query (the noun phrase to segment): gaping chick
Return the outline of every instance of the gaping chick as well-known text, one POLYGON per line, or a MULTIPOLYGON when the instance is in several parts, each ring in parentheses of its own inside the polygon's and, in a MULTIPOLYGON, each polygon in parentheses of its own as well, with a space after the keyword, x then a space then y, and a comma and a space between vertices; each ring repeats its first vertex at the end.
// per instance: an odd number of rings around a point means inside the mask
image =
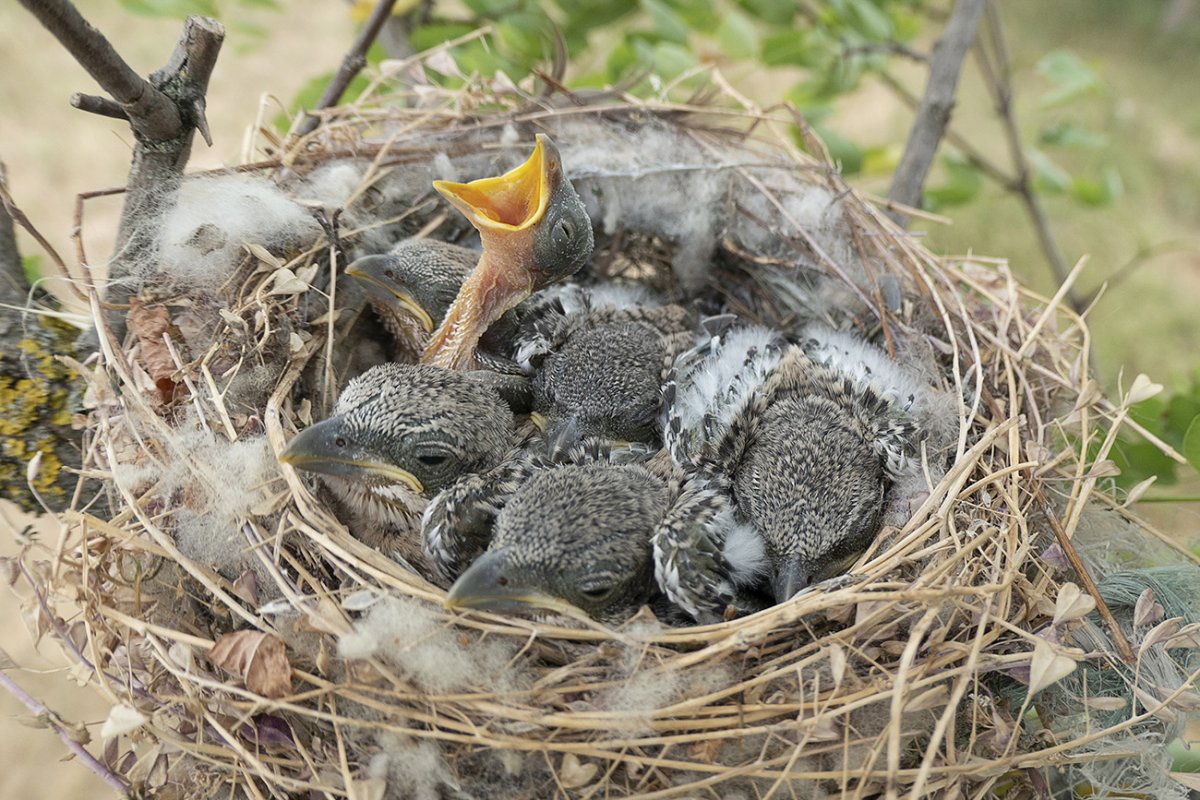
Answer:
POLYGON ((400 556, 410 563, 424 563, 416 533, 419 519, 430 498, 466 474, 489 471, 505 459, 514 442, 514 419, 510 404, 522 400, 524 380, 477 372, 454 372, 438 368, 390 363, 374 367, 349 383, 338 398, 332 416, 298 433, 280 456, 280 461, 302 470, 317 473, 350 513, 350 531, 367 543, 400 556))
POLYGON ((462 183, 435 181, 433 187, 458 209, 479 232, 482 248, 477 265, 464 282, 460 291, 421 355, 423 363, 455 369, 468 368, 473 362, 476 346, 487 328, 536 290, 574 275, 590 258, 594 244, 592 227, 584 205, 564 173, 558 150, 545 134, 538 134, 535 150, 525 163, 501 176, 462 183))
MULTIPOLYGON (((358 281, 366 290, 370 305, 394 339, 401 359, 416 362, 427 347, 434 331, 442 322, 480 258, 479 251, 437 240, 413 238, 400 241, 388 253, 368 255, 357 259, 346 268, 346 275, 358 281)), ((513 372, 518 371, 512 359, 518 325, 518 308, 506 312, 482 334, 473 361, 479 366, 495 370, 513 372)))

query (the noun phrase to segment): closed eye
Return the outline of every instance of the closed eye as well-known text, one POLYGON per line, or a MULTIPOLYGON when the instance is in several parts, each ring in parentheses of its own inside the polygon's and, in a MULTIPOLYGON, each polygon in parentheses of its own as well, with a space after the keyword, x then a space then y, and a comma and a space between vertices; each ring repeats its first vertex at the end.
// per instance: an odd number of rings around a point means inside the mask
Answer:
POLYGON ((429 454, 418 456, 418 460, 426 466, 435 467, 443 465, 449 459, 448 455, 429 454))

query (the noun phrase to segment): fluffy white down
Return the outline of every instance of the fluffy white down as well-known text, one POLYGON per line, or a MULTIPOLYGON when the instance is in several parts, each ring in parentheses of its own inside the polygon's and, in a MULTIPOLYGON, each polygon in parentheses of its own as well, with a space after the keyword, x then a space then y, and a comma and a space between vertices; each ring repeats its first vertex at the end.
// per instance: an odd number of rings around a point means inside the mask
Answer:
POLYGON ((389 597, 372 606, 366 616, 356 623, 354 629, 339 639, 337 652, 342 658, 361 659, 379 656, 405 671, 413 682, 426 692, 437 694, 488 687, 502 691, 514 684, 514 671, 510 665, 517 649, 499 637, 464 640, 456 629, 448 626, 444 616, 425 603, 402 597, 389 597))
POLYGON ((761 326, 748 326, 736 329, 719 339, 714 339, 709 354, 680 376, 675 403, 669 413, 680 420, 684 431, 699 431, 706 415, 713 412, 719 424, 726 425, 748 397, 760 386, 768 372, 778 364, 781 356, 779 334, 761 326))
POLYGON ((809 325, 803 332, 804 348, 807 355, 814 360, 825 364, 850 377, 861 386, 872 388, 901 411, 910 411, 926 402, 934 390, 901 364, 888 357, 883 350, 851 333, 839 331, 820 325, 809 325))
POLYGON ((321 231, 310 211, 294 201, 271 181, 255 175, 227 174, 190 178, 182 184, 173 207, 166 217, 161 228, 156 276, 162 280, 196 288, 214 288, 222 283, 242 259, 245 244, 259 245, 274 252, 305 246, 315 240, 321 231))

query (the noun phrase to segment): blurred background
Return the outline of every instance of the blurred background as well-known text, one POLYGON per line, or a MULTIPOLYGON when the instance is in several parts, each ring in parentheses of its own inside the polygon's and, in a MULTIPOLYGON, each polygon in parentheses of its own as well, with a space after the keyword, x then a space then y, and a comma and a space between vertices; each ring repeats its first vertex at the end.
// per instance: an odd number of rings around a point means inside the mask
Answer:
MULTIPOLYGON (((1188 457, 1193 466, 1176 465, 1143 440, 1123 435, 1116 459, 1123 488, 1157 476, 1139 510, 1181 541, 1194 546, 1200 501, 1200 182, 1200 0, 1001 0, 990 5, 964 67, 951 127, 926 186, 924 206, 953 220, 950 225, 919 223, 912 227, 935 252, 1003 257, 1024 281, 1049 296, 1080 257, 1090 258, 1069 299, 1089 312, 1097 377, 1111 395, 1143 371, 1167 390, 1137 407, 1137 420, 1188 457)), ((928 59, 953 4, 947 0, 463 0, 454 2, 401 0, 369 60, 402 57, 489 24, 493 35, 453 51, 464 73, 502 71, 518 82, 546 64, 557 36, 568 55, 565 82, 571 87, 603 87, 634 76, 628 90, 648 96, 671 86, 676 99, 702 87, 714 67, 740 92, 765 108, 787 101, 804 113, 854 187, 885 195, 928 73, 928 59)), ((79 9, 137 70, 147 74, 166 61, 187 12, 216 16, 227 26, 227 38, 209 88, 207 112, 215 146, 196 142, 190 167, 197 170, 240 163, 246 134, 259 118, 284 130, 295 111, 314 104, 373 3, 253 0, 76 0, 79 9)), ((22 7, 0 4, 0 154, 15 201, 68 262, 73 260, 74 203, 77 193, 124 185, 132 139, 126 124, 74 111, 66 101, 73 91, 96 91, 89 77, 22 7)), ((52 732, 41 728, 18 702, 0 695, 0 737, 13 768, 0 772, 0 797, 106 797, 106 789, 82 767, 57 765, 65 751, 52 732)), ((49 674, 8 673, 67 720, 100 723, 108 708, 90 691, 66 692, 54 646, 37 655, 22 622, 25 597, 0 595, 0 646, 20 663, 41 663, 49 674)), ((100 264, 109 251, 120 209, 119 197, 87 203, 87 253, 100 264)), ((12 555, 30 535, 54 542, 56 527, 0 505, 0 555, 12 555)), ((19 237, 27 272, 69 305, 71 296, 31 238, 19 237)))

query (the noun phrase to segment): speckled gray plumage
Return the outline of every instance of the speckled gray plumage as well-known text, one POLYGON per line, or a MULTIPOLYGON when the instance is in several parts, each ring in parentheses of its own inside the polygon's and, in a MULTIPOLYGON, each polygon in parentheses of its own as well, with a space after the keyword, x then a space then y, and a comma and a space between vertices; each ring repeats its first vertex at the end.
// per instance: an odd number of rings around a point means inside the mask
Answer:
POLYGON ((652 442, 661 440, 662 385, 673 359, 693 342, 691 314, 678 305, 648 306, 625 308, 606 307, 569 313, 559 308, 540 314, 532 312, 524 338, 525 348, 534 336, 542 338, 538 348, 544 351, 531 359, 537 372, 534 381, 534 410, 545 416, 552 426, 573 425, 582 435, 629 441, 652 442))
POLYGON ((651 536, 668 508, 668 491, 664 482, 640 466, 570 465, 537 473, 509 500, 496 518, 490 550, 506 549, 511 580, 525 583, 572 603, 596 619, 613 625, 625 620, 657 594, 651 557, 651 536))
MULTIPOLYGON (((709 475, 715 492, 726 491, 736 507, 736 518, 750 524, 762 539, 770 565, 771 591, 780 602, 805 585, 836 575, 872 541, 880 526, 887 486, 906 462, 916 427, 871 388, 829 366, 811 361, 799 347, 781 349, 768 331, 745 330, 728 336, 727 348, 716 338, 701 362, 688 364, 674 375, 667 394, 672 398, 668 436, 673 455, 690 470, 709 475)), ((659 564, 686 562, 688 556, 663 547, 659 564)), ((688 535, 679 535, 673 546, 690 547, 688 535)), ((719 585, 716 580, 689 579, 692 585, 719 585)))
POLYGON ((338 474, 331 474, 320 464, 296 463, 300 469, 315 469, 353 517, 351 532, 374 546, 403 552, 407 560, 423 562, 415 532, 429 498, 466 474, 490 471, 505 459, 514 443, 514 416, 488 376, 421 366, 385 364, 367 371, 344 388, 330 418, 309 428, 294 440, 285 456, 310 440, 326 459, 346 458, 346 463, 337 464, 338 474), (354 466, 355 461, 392 465, 411 473, 423 487, 419 494, 400 481, 354 466))

